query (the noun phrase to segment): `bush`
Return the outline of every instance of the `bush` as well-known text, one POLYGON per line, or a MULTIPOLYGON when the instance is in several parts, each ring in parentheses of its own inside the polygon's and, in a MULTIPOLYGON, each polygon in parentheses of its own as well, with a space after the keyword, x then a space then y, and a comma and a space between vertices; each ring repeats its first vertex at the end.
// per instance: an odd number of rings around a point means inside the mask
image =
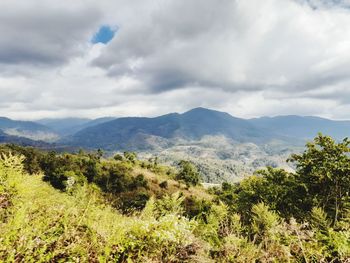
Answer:
POLYGON ((117 161, 122 161, 123 160, 123 156, 119 154, 115 154, 117 155, 114 155, 113 159, 117 161))
POLYGON ((179 169, 180 169, 176 177, 177 180, 181 180, 185 182, 187 186, 194 186, 200 183, 200 175, 197 168, 191 163, 192 162, 182 160, 182 161, 179 162, 179 169))

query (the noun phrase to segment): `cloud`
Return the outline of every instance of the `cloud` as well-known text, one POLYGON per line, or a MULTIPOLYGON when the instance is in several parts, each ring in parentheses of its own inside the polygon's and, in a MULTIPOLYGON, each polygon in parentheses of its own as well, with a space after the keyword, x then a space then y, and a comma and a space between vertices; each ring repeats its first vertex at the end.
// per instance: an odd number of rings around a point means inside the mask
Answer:
POLYGON ((314 9, 331 8, 350 8, 350 1, 348 0, 294 0, 297 2, 301 4, 308 5, 312 8, 314 9))
POLYGON ((91 6, 84 6, 83 1, 74 1, 74 3, 66 1, 52 1, 38 0, 24 1, 20 3, 15 3, 10 0, 4 0, 0 2, 0 30, 1 34, 0 43, 0 64, 7 64, 17 65, 28 64, 37 66, 62 64, 75 56, 83 53, 84 44, 87 38, 89 39, 102 14, 91 6))
POLYGON ((350 41, 345 37, 350 28, 350 18, 348 12, 327 9, 316 11, 309 7, 292 1, 222 1, 219 6, 215 0, 207 0, 198 5, 198 1, 165 1, 161 8, 156 8, 144 16, 138 16, 139 23, 134 23, 121 29, 118 37, 102 53, 93 63, 107 70, 110 76, 128 75, 141 80, 152 93, 182 88, 188 85, 195 85, 218 88, 233 92, 243 89, 253 90, 271 88, 293 90, 315 89, 324 84, 337 82, 349 77, 345 70, 349 64, 350 45, 344 45, 350 41), (132 66, 134 61, 139 61, 137 68, 132 66))
POLYGON ((26 118, 77 116, 88 117, 137 115, 152 116, 175 111, 181 112, 193 107, 201 106, 224 110, 241 117, 286 114, 319 115, 334 118, 350 118, 350 114, 343 112, 349 108, 350 60, 350 11, 348 1, 302 0, 245 0, 183 0, 133 1, 121 0, 81 1, 56 1, 34 0, 15 5, 10 0, 0 1, 0 8, 7 11, 0 13, 0 90, 0 113, 11 117, 26 118), (103 44, 90 41, 103 25, 118 29, 118 33, 110 41, 103 44))

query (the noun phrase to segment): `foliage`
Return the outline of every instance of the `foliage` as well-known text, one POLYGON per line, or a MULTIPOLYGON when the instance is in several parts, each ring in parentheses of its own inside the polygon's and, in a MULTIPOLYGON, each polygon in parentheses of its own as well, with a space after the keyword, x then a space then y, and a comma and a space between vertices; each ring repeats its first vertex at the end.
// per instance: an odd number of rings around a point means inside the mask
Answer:
POLYGON ((124 152, 123 154, 125 159, 133 163, 135 163, 137 158, 137 156, 135 152, 124 152))
POLYGON ((181 262, 192 261, 191 257, 197 254, 196 238, 192 233, 195 223, 185 218, 169 212, 156 219, 152 214, 146 217, 142 214, 127 217, 121 215, 111 207, 103 203, 99 191, 87 185, 80 187, 72 196, 58 191, 43 182, 40 175, 28 176, 22 173, 20 165, 21 158, 10 156, 0 160, 0 173, 2 180, 16 189, 16 198, 13 202, 13 207, 0 208, 8 210, 9 216, 5 222, 1 213, 0 242, 0 260, 8 262, 99 262, 139 262, 144 261, 161 262, 181 262))
POLYGON ((181 160, 178 165, 179 165, 180 170, 178 173, 176 178, 179 180, 183 180, 189 187, 191 185, 194 186, 200 183, 200 175, 197 169, 191 162, 183 160, 181 160))
POLYGON ((332 217, 334 225, 339 220, 347 207, 346 205, 349 201, 350 171, 350 141, 347 137, 340 143, 336 142, 330 137, 319 134, 314 141, 307 144, 307 149, 301 154, 293 154, 289 160, 296 163, 298 179, 298 183, 307 186, 306 201, 310 206, 320 206, 332 217))
POLYGON ((221 188, 217 187, 206 191, 199 186, 192 186, 199 183, 198 170, 190 163, 184 160, 180 165, 176 182, 166 173, 171 170, 154 161, 141 162, 132 154, 119 158, 105 159, 101 152, 75 154, 48 152, 38 152, 34 149, 2 147, 0 162, 0 260, 7 262, 218 262, 346 262, 350 261, 349 141, 336 142, 326 136, 319 135, 312 143, 307 144, 305 151, 290 158, 295 164, 296 172, 288 172, 282 169, 268 167, 235 184, 223 183, 221 188), (27 161, 21 156, 34 155, 27 161))

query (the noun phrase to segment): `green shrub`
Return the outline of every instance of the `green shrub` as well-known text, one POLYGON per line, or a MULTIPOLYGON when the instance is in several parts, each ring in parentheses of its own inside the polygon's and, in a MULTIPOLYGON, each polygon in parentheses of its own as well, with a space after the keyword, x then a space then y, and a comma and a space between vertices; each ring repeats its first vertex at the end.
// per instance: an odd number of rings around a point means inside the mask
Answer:
POLYGON ((176 177, 177 180, 181 180, 185 182, 187 186, 194 186, 200 183, 200 175, 197 168, 190 162, 188 161, 183 160, 178 163, 180 169, 176 177))

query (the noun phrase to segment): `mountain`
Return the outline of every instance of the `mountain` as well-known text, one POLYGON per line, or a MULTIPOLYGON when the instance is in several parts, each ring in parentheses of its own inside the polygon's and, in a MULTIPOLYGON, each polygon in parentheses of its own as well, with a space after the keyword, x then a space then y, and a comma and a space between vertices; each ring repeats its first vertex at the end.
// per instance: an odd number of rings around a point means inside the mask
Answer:
MULTIPOLYGON (((80 148, 94 149, 101 148, 111 155, 117 151, 137 151, 139 156, 145 160, 156 156, 160 162, 172 165, 183 159, 192 161, 199 169, 206 182, 219 183, 223 181, 232 181, 237 180, 248 174, 252 174, 255 170, 266 166, 281 167, 292 169, 285 161, 291 153, 302 151, 305 142, 312 139, 320 132, 341 139, 350 135, 350 121, 335 121, 317 117, 303 116, 288 116, 266 117, 251 119, 243 119, 234 117, 227 113, 203 108, 196 108, 181 114, 172 113, 153 118, 135 117, 113 118, 109 117, 92 120, 73 118, 40 120, 41 125, 28 122, 17 122, 3 118, 8 134, 9 128, 15 128, 16 132, 24 130, 54 131, 61 135, 61 140, 45 148, 60 150, 76 150, 80 148)), ((26 141, 18 136, 11 136, 3 133, 0 141, 32 145, 32 141, 26 141)))
POLYGON ((323 118, 310 116, 302 116, 291 115, 287 116, 267 117, 256 118, 248 120, 251 124, 260 129, 264 129, 279 135, 282 135, 303 140, 303 141, 312 139, 320 132, 324 134, 329 135, 339 140, 344 138, 350 136, 350 121, 339 121, 331 120, 323 118))
POLYGON ((75 128, 78 127, 87 123, 91 121, 90 119, 80 118, 71 118, 53 119, 49 118, 47 119, 42 119, 35 121, 38 123, 46 126, 50 128, 56 132, 61 135, 66 135, 68 134, 78 132, 76 131, 80 130, 75 128))
POLYGON ((108 117, 105 117, 96 119, 93 120, 85 118, 73 118, 51 119, 43 119, 36 121, 36 122, 44 125, 50 128, 62 136, 65 136, 73 134, 85 128, 92 126, 115 119, 116 118, 108 117))
POLYGON ((45 142, 41 141, 32 140, 24 137, 15 136, 13 135, 9 135, 0 130, 0 144, 12 143, 24 146, 43 147, 44 147, 48 148, 49 144, 45 142))
POLYGON ((349 122, 345 121, 336 121, 315 117, 291 116, 265 117, 253 119, 243 119, 234 117, 227 113, 203 108, 196 108, 182 114, 172 113, 153 118, 137 117, 120 118, 83 129, 62 141, 74 147, 101 148, 110 153, 118 151, 137 151, 141 158, 148 159, 156 156, 160 162, 172 165, 183 159, 192 161, 199 169, 206 182, 217 183, 224 181, 240 180, 244 175, 251 174, 256 170, 266 166, 283 167, 289 170, 294 169, 285 160, 294 152, 301 152, 306 141, 313 138, 320 132, 331 136, 340 139, 350 135, 349 122))
POLYGON ((52 130, 44 125, 29 121, 24 121, 12 120, 8 118, 4 117, 0 117, 0 128, 5 134, 14 136, 27 138, 32 140, 53 141, 58 140, 58 135, 52 130))
POLYGON ((271 135, 263 129, 258 129, 246 120, 233 117, 227 113, 201 108, 196 108, 182 114, 173 113, 153 118, 139 117, 134 117, 120 118, 84 129, 78 132, 70 138, 70 144, 94 148, 115 149, 141 149, 153 148, 154 142, 166 145, 171 144, 176 140, 198 140, 207 135, 222 135, 240 142, 262 142, 270 139, 271 135))

